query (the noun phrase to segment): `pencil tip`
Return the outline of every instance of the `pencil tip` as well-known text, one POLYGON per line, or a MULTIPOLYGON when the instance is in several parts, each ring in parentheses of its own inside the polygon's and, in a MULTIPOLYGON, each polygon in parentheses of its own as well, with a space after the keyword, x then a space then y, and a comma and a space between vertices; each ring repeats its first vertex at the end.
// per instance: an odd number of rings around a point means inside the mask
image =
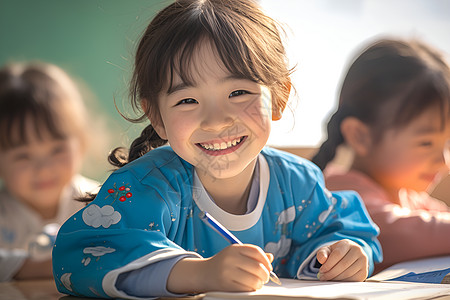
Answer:
POLYGON ((271 272, 270 275, 270 279, 275 283, 279 285, 283 285, 282 284, 280 280, 277 275, 273 272, 271 272))

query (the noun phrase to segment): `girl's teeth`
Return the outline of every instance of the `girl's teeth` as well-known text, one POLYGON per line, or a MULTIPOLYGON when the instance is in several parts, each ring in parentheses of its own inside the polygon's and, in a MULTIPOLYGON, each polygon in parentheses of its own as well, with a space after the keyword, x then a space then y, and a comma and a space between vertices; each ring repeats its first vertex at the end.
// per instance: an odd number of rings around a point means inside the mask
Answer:
POLYGON ((219 144, 220 143, 208 144, 201 144, 201 146, 207 150, 215 150, 213 151, 223 150, 237 145, 240 141, 240 139, 234 139, 233 141, 223 142, 219 144))

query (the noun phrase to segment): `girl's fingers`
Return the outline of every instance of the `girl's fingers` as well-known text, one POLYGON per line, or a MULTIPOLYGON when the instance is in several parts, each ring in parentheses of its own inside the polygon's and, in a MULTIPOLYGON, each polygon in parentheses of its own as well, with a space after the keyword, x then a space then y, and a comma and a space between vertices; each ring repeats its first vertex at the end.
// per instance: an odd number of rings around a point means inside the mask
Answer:
POLYGON ((217 289, 220 290, 227 291, 240 292, 253 291, 261 288, 264 284, 262 280, 250 273, 241 269, 234 272, 232 277, 227 280, 221 280, 217 289))
POLYGON ((323 264, 322 265, 326 262, 331 251, 329 247, 324 247, 320 248, 316 255, 316 257, 319 263, 323 264))
POLYGON ((247 244, 245 244, 240 246, 242 250, 241 254, 258 262, 264 265, 264 266, 269 272, 273 270, 271 263, 271 261, 268 254, 272 255, 272 261, 273 259, 273 255, 269 253, 265 253, 260 247, 253 245, 247 244))
POLYGON ((360 271, 353 275, 354 276, 349 277, 341 281, 354 281, 361 282, 367 279, 367 271, 363 270, 360 270, 360 271))
POLYGON ((259 281, 263 284, 267 283, 269 280, 270 271, 272 271, 272 266, 268 256, 266 254, 261 248, 254 245, 232 245, 239 254, 240 258, 236 266, 243 272, 249 273, 250 277, 248 281, 249 282, 248 286, 259 286, 259 281), (252 276, 254 278, 250 278, 252 276))
POLYGON ((213 281, 212 285, 214 289, 228 291, 253 291, 262 287, 269 279, 269 272, 266 266, 258 260, 269 261, 265 253, 261 250, 258 251, 258 247, 245 245, 231 245, 226 248, 208 260, 210 264, 208 269, 213 270, 214 269, 207 279, 213 281), (263 260, 260 256, 264 258, 263 260))
MULTIPOLYGON (((346 261, 342 260, 332 267, 332 268, 327 271, 323 271, 322 266, 319 270, 320 276, 319 274, 319 279, 322 280, 340 280, 336 278, 352 266, 355 261, 353 260, 346 259, 346 261)), ((349 276, 350 276, 354 274, 349 274, 349 276)))
POLYGON ((261 263, 253 264, 253 262, 251 263, 246 264, 248 265, 243 265, 239 268, 244 272, 246 272, 252 275, 255 281, 251 284, 254 284, 254 282, 262 282, 262 284, 268 283, 270 274, 266 267, 262 264, 261 263))
MULTIPOLYGON (((324 273, 328 272, 332 269, 345 257, 350 249, 350 247, 348 243, 343 243, 339 242, 329 246, 330 252, 326 260, 322 265, 319 272, 324 273)), ((354 261, 350 261, 346 262, 349 266, 354 261)))
POLYGON ((253 291, 261 288, 265 283, 265 282, 258 277, 257 277, 253 274, 245 270, 241 269, 241 272, 235 274, 235 275, 231 280, 234 287, 233 288, 234 291, 253 291))
POLYGON ((366 279, 368 273, 367 266, 365 259, 361 257, 362 258, 358 259, 352 264, 348 267, 342 269, 340 265, 337 265, 334 269, 329 272, 325 274, 321 274, 320 279, 323 280, 347 281, 355 281, 353 278, 359 278, 356 281, 361 281, 366 279), (333 272, 334 270, 338 270, 337 272, 333 272))
POLYGON ((366 278, 368 274, 368 259, 362 248, 357 245, 349 244, 349 247, 338 247, 332 250, 329 258, 325 264, 320 268, 320 272, 319 276, 320 280, 348 280, 353 277, 356 273, 360 273, 362 271, 358 278, 362 277, 366 278), (338 260, 340 256, 342 258, 338 260), (343 252, 348 251, 345 253, 343 252))

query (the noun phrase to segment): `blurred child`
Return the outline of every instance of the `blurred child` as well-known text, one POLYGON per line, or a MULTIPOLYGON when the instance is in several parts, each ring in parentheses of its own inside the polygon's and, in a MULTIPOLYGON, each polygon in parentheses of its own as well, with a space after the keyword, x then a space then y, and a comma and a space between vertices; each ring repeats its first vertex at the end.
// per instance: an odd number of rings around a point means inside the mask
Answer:
POLYGON ((83 206, 73 198, 85 196, 85 192, 98 190, 98 183, 78 175, 85 150, 87 129, 85 121, 86 114, 81 97, 75 85, 66 73, 54 65, 39 63, 22 64, 18 63, 5 66, 0 69, 0 177, 3 184, 0 190, 0 280, 52 277, 51 254, 57 230, 66 219, 83 206))
POLYGON ((376 269, 380 270, 397 262, 432 256, 450 254, 450 208, 442 202, 429 196, 427 192, 442 175, 449 172, 445 159, 448 152, 450 133, 450 69, 439 52, 423 42, 381 39, 368 46, 351 64, 342 86, 338 108, 328 123, 328 137, 312 160, 323 170, 334 157, 339 145, 346 145, 353 151, 354 158, 349 170, 342 172, 331 166, 325 170, 327 187, 332 190, 352 189, 358 192, 364 201, 371 216, 381 231, 379 238, 383 248, 384 260, 376 269))
POLYGON ((131 145, 128 156, 123 157, 119 148, 112 152, 110 159, 119 169, 108 178, 93 202, 66 222, 59 232, 53 254, 54 272, 57 288, 64 293, 94 297, 131 298, 169 296, 210 291, 249 291, 258 289, 269 280, 269 272, 273 270, 282 277, 330 280, 363 281, 372 270, 373 262, 381 259, 376 227, 368 217, 359 198, 353 193, 330 194, 324 187, 323 176, 316 166, 293 155, 264 147, 270 134, 271 122, 280 118, 289 96, 290 88, 290 73, 278 28, 275 22, 261 11, 256 2, 249 0, 180 0, 169 5, 151 21, 138 46, 131 89, 132 105, 144 111, 140 119, 148 118, 151 122, 131 145), (201 221, 198 215, 205 210, 247 244, 231 244, 201 221), (159 147, 169 141, 170 146, 159 147))

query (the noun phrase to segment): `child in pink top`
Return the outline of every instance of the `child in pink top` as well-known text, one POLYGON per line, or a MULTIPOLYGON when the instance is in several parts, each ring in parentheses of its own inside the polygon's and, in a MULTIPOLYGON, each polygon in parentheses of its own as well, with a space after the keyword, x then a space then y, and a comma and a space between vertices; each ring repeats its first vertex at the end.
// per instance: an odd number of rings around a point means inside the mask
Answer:
POLYGON ((382 230, 379 237, 384 253, 384 262, 376 267, 377 271, 398 262, 426 257, 450 254, 450 208, 442 202, 432 197, 427 193, 441 176, 449 171, 446 163, 450 134, 450 70, 439 52, 423 42, 394 40, 383 39, 375 42, 365 49, 350 66, 341 89, 338 109, 332 116, 327 125, 328 137, 312 160, 323 170, 332 161, 339 146, 345 145, 352 150, 354 157, 349 172, 333 170, 332 164, 325 170, 327 187, 331 190, 355 189, 362 197, 372 218, 382 230))

